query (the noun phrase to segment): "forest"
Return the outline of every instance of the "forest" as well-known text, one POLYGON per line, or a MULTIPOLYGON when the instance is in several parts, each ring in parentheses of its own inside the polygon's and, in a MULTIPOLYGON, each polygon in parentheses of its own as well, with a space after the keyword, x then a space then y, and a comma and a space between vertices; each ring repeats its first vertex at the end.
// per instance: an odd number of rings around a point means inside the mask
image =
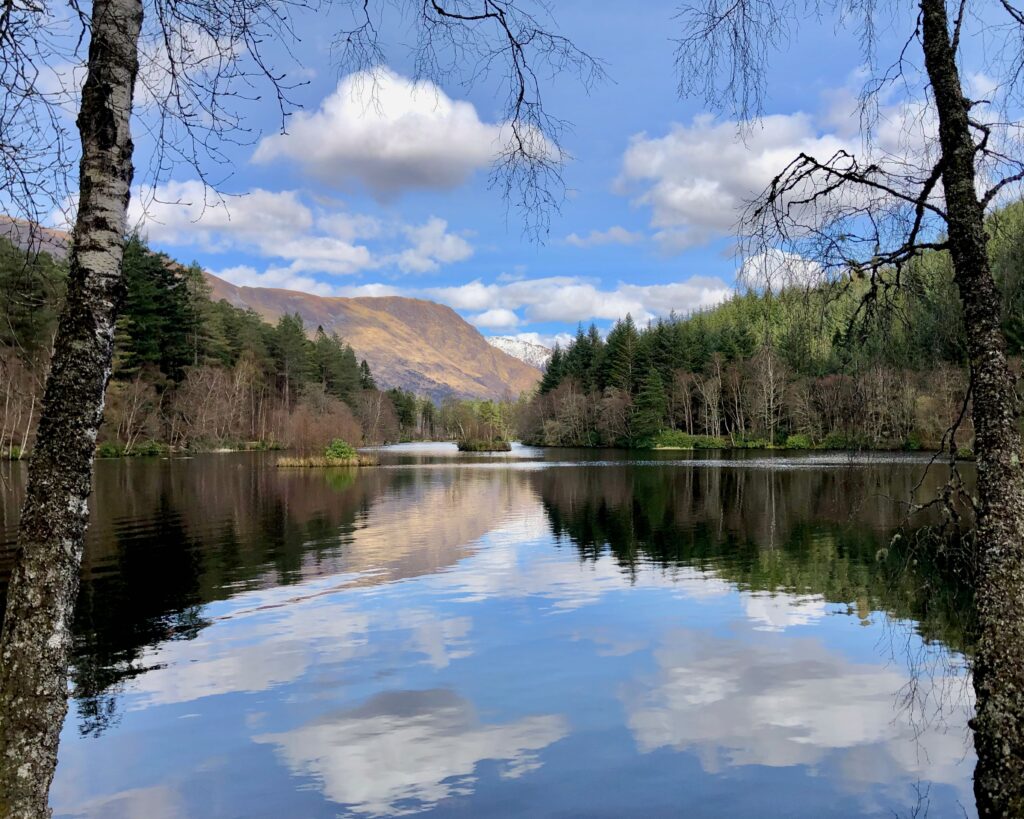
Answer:
MULTIPOLYGON (((98 439, 98 455, 105 456, 232 448, 269 448, 318 449, 336 437, 357 445, 456 435, 459 429, 498 412, 486 402, 445 402, 441 408, 402 389, 379 389, 370 368, 344 340, 317 327, 311 334, 298 314, 283 316, 272 325, 253 312, 211 300, 199 265, 183 266, 149 249, 140 237, 132 237, 125 247, 123 308, 117 326, 113 372, 107 392, 104 420, 98 439)), ((6 240, 0 240, 0 424, 0 455, 18 459, 32 447, 58 314, 62 303, 67 273, 65 264, 44 253, 29 257, 6 240)))
MULTIPOLYGON (((556 347, 536 397, 520 413, 520 433, 526 442, 543 445, 696 448, 743 447, 914 449, 938 448, 947 430, 960 418, 956 446, 969 451, 973 434, 964 396, 968 385, 962 315, 950 259, 946 252, 925 252, 900 271, 900 282, 868 282, 853 274, 833 286, 794 286, 775 292, 755 287, 712 309, 682 317, 674 316, 640 327, 627 315, 603 338, 593 325, 587 333, 581 328, 565 350, 556 347)), ((1024 203, 1017 202, 993 214, 988 221, 990 259, 1001 292, 1003 329, 1018 375, 1024 338, 1024 203)))

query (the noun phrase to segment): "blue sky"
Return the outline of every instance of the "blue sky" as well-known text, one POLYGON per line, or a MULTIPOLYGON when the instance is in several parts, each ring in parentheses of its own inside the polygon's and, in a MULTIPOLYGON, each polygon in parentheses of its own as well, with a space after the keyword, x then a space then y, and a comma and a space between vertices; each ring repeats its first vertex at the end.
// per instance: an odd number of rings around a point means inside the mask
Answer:
MULTIPOLYGON (((560 0, 553 13, 559 30, 606 63, 609 79, 586 93, 572 77, 555 77, 545 88, 548 109, 574 124, 563 140, 572 157, 565 169, 568 197, 540 245, 524 235, 520 218, 487 183, 491 158, 501 138, 502 100, 494 81, 412 86, 406 29, 386 19, 382 31, 389 62, 378 78, 376 105, 367 104, 368 82, 338 73, 329 48, 336 24, 328 17, 300 19, 296 74, 309 82, 294 93, 303 110, 291 119, 288 135, 279 135, 276 111, 268 101, 247 106, 245 123, 263 136, 228 150, 222 189, 233 196, 204 208, 204 190, 188 165, 175 167, 153 196, 136 196, 131 213, 153 246, 238 284, 272 286, 338 295, 411 295, 448 303, 487 334, 525 334, 546 341, 594 320, 603 330, 628 310, 640 320, 712 305, 732 291, 739 262, 732 250, 737 209, 802 149, 821 154, 860 143, 855 101, 864 79, 855 32, 835 28, 832 20, 805 22, 784 51, 773 57, 765 117, 741 142, 727 113, 708 112, 700 99, 679 100, 673 58, 676 2, 613 3, 560 0)), ((894 33, 910 30, 882 19, 880 53, 893 53, 894 33)), ((900 101, 886 98, 882 121, 896 129, 904 117, 900 101)))

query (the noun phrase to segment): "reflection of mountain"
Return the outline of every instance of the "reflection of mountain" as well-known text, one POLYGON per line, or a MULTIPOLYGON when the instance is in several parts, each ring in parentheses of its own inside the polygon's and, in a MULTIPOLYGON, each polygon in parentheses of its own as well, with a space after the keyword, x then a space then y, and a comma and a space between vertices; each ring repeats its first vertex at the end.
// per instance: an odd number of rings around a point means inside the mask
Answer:
MULTIPOLYGON (((100 731, 116 715, 112 698, 121 683, 153 666, 175 661, 174 640, 193 639, 208 625, 207 604, 243 593, 283 586, 281 600, 302 599, 312 578, 340 576, 333 586, 369 585, 437 572, 473 553, 475 541, 525 503, 536 504, 525 474, 487 475, 457 470, 443 472, 375 470, 361 472, 277 471, 254 455, 205 456, 187 461, 115 461, 98 463, 75 627, 75 663, 72 674, 84 732, 100 731), (167 645, 166 654, 155 655, 145 647, 167 645)), ((261 649, 241 647, 237 656, 210 656, 186 678, 168 680, 186 699, 200 685, 260 689, 298 673, 280 667, 282 660, 261 649)), ((19 477, 0 498, 6 531, 12 539, 23 488, 19 477)), ((423 651, 442 664, 445 624, 434 634, 426 623, 420 626, 423 651)), ((277 645, 284 657, 292 647, 277 645)))
MULTIPOLYGON (((845 470, 767 470, 637 467, 611 470, 602 468, 536 471, 531 475, 556 534, 570 540, 583 556, 594 559, 609 551, 628 570, 643 562, 708 570, 744 589, 824 596, 829 601, 855 604, 862 617, 879 608, 918 622, 922 634, 940 639, 955 649, 966 648, 971 592, 919 555, 913 565, 905 549, 889 541, 902 519, 903 508, 891 499, 906 499, 921 476, 915 468, 893 470, 883 465, 845 470)), ((771 627, 770 601, 755 598, 752 605, 761 609, 761 621, 771 627)), ((941 475, 930 474, 922 491, 932 493, 941 475)))
POLYGON ((272 743, 295 774, 314 777, 328 800, 349 806, 356 812, 372 816, 397 815, 422 811, 449 797, 472 793, 474 769, 483 760, 498 760, 503 764, 503 778, 515 778, 540 766, 536 752, 561 739, 569 732, 565 718, 553 715, 525 717, 508 724, 481 724, 471 703, 449 689, 421 691, 401 691, 378 694, 358 708, 324 717, 294 730, 255 737, 257 742, 272 743))
POLYGON ((431 475, 422 471, 398 490, 382 493, 371 502, 344 539, 344 548, 329 556, 310 556, 304 563, 302 575, 345 572, 361 574, 353 583, 365 585, 433 573, 475 552, 477 540, 498 525, 509 513, 536 502, 524 476, 513 473, 498 477, 457 471, 431 475))

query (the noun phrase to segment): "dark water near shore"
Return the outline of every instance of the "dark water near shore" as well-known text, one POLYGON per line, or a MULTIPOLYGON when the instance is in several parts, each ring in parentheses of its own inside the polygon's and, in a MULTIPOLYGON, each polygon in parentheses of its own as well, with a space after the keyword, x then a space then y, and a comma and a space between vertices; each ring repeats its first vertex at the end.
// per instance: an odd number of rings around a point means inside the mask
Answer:
MULTIPOLYGON (((970 679, 963 666, 965 594, 890 540, 915 485, 926 495, 945 478, 937 468, 922 479, 926 460, 912 456, 643 454, 517 449, 509 455, 455 455, 454 445, 389 448, 381 468, 354 470, 277 470, 272 452, 99 463, 77 620, 73 693, 51 799, 55 816, 121 817, 546 816, 973 816, 970 679)), ((0 571, 7 576, 24 476, 18 464, 4 467, 0 504, 0 571)))

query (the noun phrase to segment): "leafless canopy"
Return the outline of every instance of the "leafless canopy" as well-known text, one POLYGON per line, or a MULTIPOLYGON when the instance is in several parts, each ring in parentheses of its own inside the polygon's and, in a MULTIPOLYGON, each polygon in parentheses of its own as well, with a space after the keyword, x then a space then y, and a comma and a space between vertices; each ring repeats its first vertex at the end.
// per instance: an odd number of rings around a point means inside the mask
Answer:
MULTIPOLYGON (((740 253, 748 259, 770 254, 785 260, 799 259, 812 264, 818 278, 801 276, 801 283, 814 284, 869 280, 872 299, 882 291, 899 287, 904 266, 924 251, 946 248, 941 176, 943 168, 930 86, 912 54, 920 54, 921 17, 907 17, 893 4, 894 23, 906 22, 911 30, 895 61, 881 71, 876 65, 876 19, 881 10, 875 0, 837 0, 824 4, 811 0, 706 0, 684 5, 677 14, 684 34, 677 42, 676 60, 681 94, 700 94, 709 105, 732 112, 740 135, 748 135, 764 112, 768 58, 795 35, 801 17, 818 17, 826 6, 842 24, 854 27, 862 48, 861 58, 871 73, 859 96, 862 141, 859 151, 844 147, 825 157, 802 153, 792 159, 748 205, 740 219, 740 253), (882 120, 890 137, 881 140, 876 130, 882 120)), ((960 0, 952 34, 955 49, 960 47, 961 32, 975 21, 990 44, 985 70, 997 79, 987 98, 969 101, 979 179, 984 183, 983 206, 994 205, 1024 178, 1024 164, 1019 157, 1021 124, 1011 114, 1020 101, 1016 91, 1024 62, 1024 12, 1005 0, 995 4, 1005 16, 1004 26, 968 17, 966 0, 960 0)), ((806 275, 806 262, 798 270, 806 275)))

